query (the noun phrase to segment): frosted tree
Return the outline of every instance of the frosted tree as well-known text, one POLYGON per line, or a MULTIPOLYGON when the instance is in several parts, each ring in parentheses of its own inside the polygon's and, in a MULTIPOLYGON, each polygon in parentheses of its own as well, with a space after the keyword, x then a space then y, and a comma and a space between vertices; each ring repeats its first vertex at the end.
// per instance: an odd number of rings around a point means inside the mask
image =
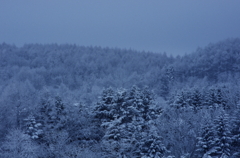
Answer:
POLYGON ((77 142, 81 144, 81 146, 86 146, 96 142, 97 141, 99 141, 103 134, 102 129, 97 126, 97 122, 93 121, 94 120, 93 116, 94 117, 89 106, 86 106, 86 104, 82 102, 78 102, 80 103, 75 103, 71 106, 67 107, 69 110, 68 114, 67 115, 67 123, 65 129, 68 131, 71 141, 77 142))
POLYGON ((231 124, 232 128, 232 137, 231 148, 233 155, 234 158, 236 157, 240 157, 240 116, 239 118, 240 114, 240 105, 238 102, 237 108, 234 113, 233 117, 232 118, 231 124))
POLYGON ((127 151, 126 146, 123 145, 124 141, 123 137, 129 137, 127 136, 126 135, 126 129, 125 124, 131 122, 131 118, 129 116, 129 111, 127 111, 127 105, 125 101, 126 93, 127 95, 126 90, 119 90, 118 92, 114 92, 112 89, 108 89, 103 92, 102 98, 102 102, 99 102, 104 104, 99 108, 98 109, 99 105, 98 103, 97 109, 100 110, 104 110, 96 113, 96 117, 102 116, 101 117, 101 127, 104 129, 105 133, 102 140, 103 145, 103 149, 105 152, 105 156, 108 157, 117 157, 127 151))
POLYGON ((14 80, 9 84, 2 90, 2 94, 0 96, 0 104, 2 105, 3 113, 1 113, 1 116, 5 116, 3 118, 4 120, 2 126, 6 122, 6 124, 7 122, 9 127, 4 127, 9 129, 11 125, 12 127, 10 128, 17 128, 21 129, 23 124, 23 118, 26 117, 26 114, 28 110, 33 109, 33 105, 35 100, 36 100, 36 92, 31 83, 27 80, 23 82, 18 82, 14 80), (5 109, 7 110, 5 112, 4 109, 5 109))
POLYGON ((114 98, 116 94, 113 90, 112 88, 107 88, 109 89, 105 89, 102 93, 102 95, 99 102, 97 104, 95 110, 95 117, 101 122, 108 122, 114 119, 113 115, 114 115, 112 110, 114 101, 115 98, 114 98))
POLYGON ((138 156, 140 156, 144 158, 160 158, 164 156, 164 154, 168 152, 168 151, 165 146, 162 142, 162 137, 161 137, 157 135, 149 135, 145 137, 144 137, 142 141, 141 139, 141 145, 139 146, 140 148, 140 152, 138 156))
POLYGON ((231 152, 230 154, 231 147, 230 147, 232 139, 231 134, 229 121, 230 121, 229 115, 224 112, 222 112, 214 121, 215 137, 212 150, 210 155, 217 156, 230 156, 231 152))
MULTIPOLYGON (((150 131, 151 126, 154 126, 154 120, 162 113, 161 108, 157 107, 154 101, 153 95, 148 89, 140 90, 138 87, 134 86, 129 90, 120 90, 115 92, 111 89, 104 90, 100 101, 97 105, 95 109, 96 118, 100 118, 101 127, 103 127, 105 131, 102 141, 103 145, 103 150, 105 151, 106 157, 116 157, 120 155, 124 155, 130 157, 140 153, 142 152, 136 150, 140 149, 144 149, 140 146, 148 146, 150 149, 150 146, 141 143, 145 137, 144 138, 144 133, 148 133, 153 135, 150 131)), ((157 141, 157 135, 155 135, 156 141, 155 138, 151 144, 156 148, 153 142, 157 141)), ((153 154, 154 154, 153 150, 147 150, 153 154)), ((163 154, 160 150, 158 151, 163 154)))
POLYGON ((34 158, 38 157, 38 147, 31 139, 29 135, 25 134, 20 130, 16 129, 16 130, 13 129, 7 134, 6 139, 1 148, 0 156, 4 158, 34 158))
POLYGON ((216 91, 216 104, 220 107, 225 108, 223 109, 227 109, 230 107, 227 107, 227 103, 224 96, 223 92, 219 87, 216 91))
POLYGON ((203 155, 211 150, 213 146, 214 142, 215 135, 214 130, 212 126, 213 126, 212 124, 207 122, 207 124, 202 127, 202 132, 201 136, 197 138, 198 141, 196 147, 197 147, 196 151, 199 157, 202 157, 203 155))
POLYGON ((36 121, 35 117, 32 114, 30 115, 25 119, 24 118, 25 124, 25 133, 29 135, 32 139, 40 139, 38 138, 42 137, 43 132, 42 128, 42 124, 41 123, 36 121))
POLYGON ((45 93, 43 96, 42 103, 39 108, 38 118, 36 121, 42 125, 42 133, 40 141, 41 143, 45 143, 47 144, 47 148, 58 145, 58 136, 60 133, 60 135, 65 132, 68 136, 68 132, 66 132, 67 118, 67 112, 65 108, 65 106, 62 101, 61 98, 57 97, 53 98, 48 94, 50 93, 45 93))
POLYGON ((56 120, 55 127, 57 130, 61 130, 65 128, 67 121, 67 111, 65 105, 63 103, 61 98, 59 97, 55 97, 55 108, 56 112, 55 110, 56 113, 54 114, 56 118, 54 119, 56 120))
POLYGON ((48 132, 56 130, 60 130, 64 128, 66 124, 67 118, 66 114, 65 106, 62 102, 61 98, 57 97, 54 99, 50 98, 43 100, 40 109, 40 117, 39 115, 40 120, 43 125, 44 132, 48 132))
POLYGON ((157 84, 160 84, 159 90, 158 90, 161 96, 165 98, 166 100, 172 87, 175 79, 174 76, 175 78, 175 72, 174 67, 170 66, 172 67, 168 67, 162 68, 162 74, 159 78, 159 81, 161 81, 157 84))
POLYGON ((111 158, 117 157, 122 154, 123 151, 124 153, 124 147, 121 145, 122 141, 121 137, 123 137, 123 131, 122 127, 117 121, 113 121, 107 125, 108 127, 107 126, 106 132, 102 139, 102 147, 105 153, 104 156, 109 157, 113 157, 111 158))
POLYGON ((215 105, 216 103, 216 99, 215 90, 211 88, 209 89, 205 92, 204 99, 204 104, 207 108, 212 109, 213 109, 217 106, 215 105))
POLYGON ((170 103, 172 107, 179 109, 184 109, 188 107, 189 106, 187 101, 188 99, 188 98, 185 93, 187 92, 182 91, 180 92, 175 96, 174 95, 173 102, 174 103, 170 103))
POLYGON ((199 90, 195 89, 194 89, 192 94, 191 97, 191 105, 194 111, 197 112, 197 110, 201 109, 203 105, 202 102, 202 95, 199 90))

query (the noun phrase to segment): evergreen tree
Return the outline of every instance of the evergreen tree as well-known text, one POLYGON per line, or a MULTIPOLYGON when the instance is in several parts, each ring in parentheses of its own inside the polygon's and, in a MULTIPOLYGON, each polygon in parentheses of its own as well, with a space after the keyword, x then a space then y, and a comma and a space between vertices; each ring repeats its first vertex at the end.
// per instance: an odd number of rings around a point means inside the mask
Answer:
POLYGON ((52 114, 55 115, 55 129, 60 130, 64 129, 66 127, 67 119, 67 111, 65 105, 63 103, 61 98, 57 96, 56 98, 55 96, 55 105, 54 109, 55 111, 53 112, 56 112, 52 114))
POLYGON ((213 150, 210 155, 217 156, 230 156, 231 152, 230 154, 231 147, 230 146, 232 138, 231 137, 230 125, 229 124, 230 119, 228 115, 223 111, 217 118, 214 122, 214 128, 216 132, 215 135, 215 137, 213 145, 213 150))
MULTIPOLYGON (((103 145, 103 149, 106 157, 116 157, 120 155, 125 155, 131 157, 135 156, 143 151, 138 151, 141 149, 145 150, 143 146, 148 146, 143 143, 145 138, 144 133, 148 133, 153 135, 152 139, 151 143, 153 147, 151 148, 158 148, 153 142, 159 141, 157 135, 154 135, 150 131, 151 126, 154 126, 154 121, 162 112, 160 108, 156 106, 151 92, 146 88, 142 90, 135 86, 134 86, 129 90, 121 90, 114 92, 109 89, 104 91, 102 97, 100 101, 97 105, 95 109, 95 116, 100 119, 101 126, 105 129, 105 134, 102 140, 103 145)), ((157 155, 154 151, 156 149, 148 150, 151 153, 157 155)), ((159 147, 159 152, 163 154, 159 147)))
POLYGON ((218 107, 221 107, 225 109, 228 109, 230 107, 227 107, 227 103, 223 94, 222 90, 219 88, 216 90, 216 105, 217 103, 218 107))
POLYGON ((170 82, 167 76, 161 76, 160 81, 160 85, 159 90, 160 88, 159 92, 160 90, 160 96, 164 98, 165 99, 167 99, 167 97, 170 91, 170 87, 169 82, 170 82))
POLYGON ((232 139, 231 148, 233 155, 234 158, 240 157, 240 116, 239 118, 240 114, 240 106, 238 103, 237 109, 234 113, 234 115, 233 115, 231 124, 232 126, 232 139))
POLYGON ((113 90, 112 88, 108 88, 108 89, 103 90, 102 94, 100 98, 100 100, 97 104, 94 111, 95 111, 95 117, 101 122, 108 122, 112 120, 114 120, 113 114, 114 116, 112 109, 113 111, 113 105, 116 94, 113 90))
POLYGON ((32 139, 38 139, 42 137, 43 132, 42 128, 42 124, 36 121, 35 117, 33 115, 29 115, 25 120, 24 118, 25 124, 25 131, 26 129, 25 133, 29 135, 32 139))
POLYGON ((163 75, 160 76, 159 83, 157 84, 160 84, 159 90, 158 91, 160 92, 160 96, 161 96, 166 99, 167 99, 167 98, 172 87, 175 79, 174 77, 175 75, 175 71, 173 67, 171 66, 172 67, 162 68, 163 73, 162 71, 163 75))
POLYGON ((111 123, 110 121, 106 130, 106 132, 102 140, 102 142, 103 146, 102 146, 105 153, 104 158, 105 156, 110 158, 118 157, 123 152, 123 146, 121 146, 121 138, 123 133, 122 132, 122 127, 118 125, 120 124, 116 122, 118 121, 112 121, 111 123))
POLYGON ((66 125, 67 117, 67 113, 65 109, 65 105, 63 104, 61 98, 59 97, 54 98, 56 99, 51 99, 51 98, 42 101, 42 104, 40 108, 40 117, 39 115, 40 120, 43 125, 44 132, 47 132, 57 130, 63 130, 66 125))
POLYGON ((46 93, 46 98, 43 98, 42 103, 39 109, 40 110, 37 122, 41 123, 42 125, 42 134, 41 141, 42 143, 46 143, 49 146, 47 147, 53 146, 57 143, 57 139, 59 138, 55 137, 55 135, 57 135, 63 131, 66 131, 68 117, 67 119, 67 113, 65 107, 65 106, 62 102, 61 98, 59 97, 52 98, 47 94, 46 93), (52 140, 55 138, 56 140, 52 140))
POLYGON ((96 125, 99 124, 95 121, 94 120, 92 112, 91 114, 91 109, 83 103, 81 102, 79 103, 74 103, 74 105, 69 107, 70 108, 68 114, 67 119, 68 117, 67 123, 65 128, 69 134, 70 140, 72 142, 76 142, 80 144, 82 145, 80 146, 86 146, 95 143, 95 142, 100 140, 103 135, 101 128, 98 128, 100 127, 96 125))
POLYGON ((216 104, 215 106, 216 102, 216 99, 215 90, 211 88, 207 90, 204 96, 204 104, 207 108, 211 109, 216 108, 216 104))
POLYGON ((214 128, 213 130, 212 125, 211 123, 207 123, 207 124, 203 126, 202 131, 202 132, 201 136, 196 139, 198 139, 197 146, 196 144, 197 148, 196 151, 199 157, 202 157, 205 153, 209 152, 212 148, 214 143, 215 134, 214 133, 214 128))
POLYGON ((162 138, 160 136, 156 135, 151 135, 147 136, 140 141, 142 141, 140 147, 140 151, 141 151, 140 153, 141 157, 146 158, 159 158, 163 157, 166 152, 167 154, 167 150, 165 146, 162 142, 162 138))
POLYGON ((181 91, 181 92, 177 94, 174 98, 174 100, 172 104, 170 105, 178 109, 183 109, 187 108, 188 105, 187 100, 188 99, 184 91, 181 91))
POLYGON ((202 96, 200 92, 198 91, 200 90, 195 89, 194 90, 191 96, 191 102, 190 106, 192 107, 195 112, 198 112, 196 111, 202 108, 202 96))

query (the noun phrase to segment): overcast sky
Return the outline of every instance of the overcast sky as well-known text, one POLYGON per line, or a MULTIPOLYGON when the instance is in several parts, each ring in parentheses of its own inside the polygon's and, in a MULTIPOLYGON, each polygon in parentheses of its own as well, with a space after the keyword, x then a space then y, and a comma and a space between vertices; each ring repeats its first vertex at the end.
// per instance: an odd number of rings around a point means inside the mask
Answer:
POLYGON ((9 44, 15 44, 18 46, 28 43, 43 43, 74 44, 88 46, 94 46, 126 48, 130 48, 141 51, 164 52, 175 55, 189 53, 193 52, 198 46, 203 47, 211 42, 213 43, 228 38, 240 37, 240 0, 158 0, 0 0, 0 43, 5 42, 9 44))

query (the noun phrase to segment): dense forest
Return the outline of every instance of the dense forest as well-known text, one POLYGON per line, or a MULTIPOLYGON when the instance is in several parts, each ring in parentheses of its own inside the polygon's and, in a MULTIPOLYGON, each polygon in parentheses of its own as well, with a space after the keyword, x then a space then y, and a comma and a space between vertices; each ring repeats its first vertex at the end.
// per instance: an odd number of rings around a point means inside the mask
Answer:
POLYGON ((97 158, 130 158, 134 157, 145 158, 220 158, 240 158, 240 38, 224 40, 214 44, 210 44, 203 48, 197 48, 193 53, 175 57, 162 53, 140 52, 133 50, 115 48, 87 47, 83 46, 50 44, 46 45, 38 44, 29 44, 19 47, 4 43, 0 44, 0 157, 5 158, 97 158))

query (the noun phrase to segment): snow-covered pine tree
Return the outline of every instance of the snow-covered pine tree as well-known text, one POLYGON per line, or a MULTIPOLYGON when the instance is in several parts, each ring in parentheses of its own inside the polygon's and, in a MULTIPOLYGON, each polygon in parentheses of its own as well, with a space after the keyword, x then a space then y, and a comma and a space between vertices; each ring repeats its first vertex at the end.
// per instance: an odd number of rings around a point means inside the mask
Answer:
POLYGON ((202 127, 202 132, 200 137, 197 138, 198 141, 196 147, 197 149, 196 150, 197 156, 201 158, 204 154, 208 152, 212 149, 214 142, 215 135, 212 123, 208 122, 202 127))
MULTIPOLYGON (((137 150, 142 148, 145 137, 144 133, 154 134, 150 130, 150 126, 154 126, 154 119, 158 118, 161 113, 161 108, 157 107, 154 102, 153 95, 147 88, 142 90, 135 86, 134 86, 129 90, 119 90, 115 92, 109 89, 104 91, 99 103, 98 102, 95 111, 95 117, 99 119, 101 125, 105 130, 105 134, 102 139, 103 149, 105 152, 105 157, 116 157, 120 155, 124 155, 128 157, 133 157, 142 152, 137 150)), ((157 139, 159 136, 154 135, 157 139)), ((154 139, 152 143, 157 140, 154 139)))
POLYGON ((169 93, 170 89, 170 85, 169 84, 170 82, 167 76, 164 75, 160 77, 160 89, 159 87, 160 91, 159 89, 160 95, 160 96, 164 98, 165 99, 167 99, 167 97, 169 93))
POLYGON ((123 146, 121 146, 122 127, 121 126, 117 121, 111 121, 113 122, 108 122, 106 132, 102 140, 102 149, 104 150, 104 154, 103 157, 112 158, 118 157, 123 152, 123 146))
POLYGON ((160 76, 159 77, 158 83, 160 86, 159 85, 159 90, 158 90, 161 97, 164 97, 162 98, 167 99, 168 96, 170 91, 171 91, 171 86, 172 88, 175 79, 174 76, 175 76, 175 72, 174 67, 170 66, 172 67, 167 67, 163 68, 160 76))
POLYGON ((207 90, 204 96, 204 104, 207 108, 212 109, 216 108, 216 104, 215 106, 216 102, 216 98, 215 91, 213 88, 211 88, 207 90))
POLYGON ((225 111, 222 111, 220 115, 214 121, 215 138, 214 141, 213 145, 213 149, 210 155, 217 156, 230 156, 231 152, 230 154, 231 146, 230 148, 232 137, 229 123, 230 119, 228 115, 228 114, 225 113, 225 111))
POLYGON ((197 110, 201 109, 203 105, 202 100, 202 95, 198 89, 194 89, 192 94, 191 97, 191 102, 190 106, 192 107, 195 112, 197 112, 197 110))
POLYGON ((160 136, 156 135, 148 135, 147 137, 143 138, 143 139, 140 146, 140 151, 141 151, 140 153, 141 157, 146 158, 160 158, 164 156, 164 155, 167 151, 166 147, 165 146, 162 142, 162 138, 160 136))
POLYGON ((173 103, 171 105, 171 106, 176 108, 179 109, 184 109, 188 106, 187 102, 187 98, 184 91, 179 92, 174 98, 174 100, 173 103))
POLYGON ((103 129, 105 134, 104 135, 102 139, 102 148, 104 152, 103 158, 104 157, 118 157, 124 149, 121 145, 121 137, 123 134, 123 122, 126 122, 128 119, 124 101, 126 91, 122 89, 121 91, 115 92, 112 88, 108 88, 108 89, 103 90, 102 97, 101 95, 100 100, 97 104, 94 110, 95 116, 95 117, 100 124, 100 125, 103 129))
POLYGON ((55 98, 55 107, 54 105, 55 111, 56 113, 54 114, 56 118, 54 119, 56 120, 55 123, 55 129, 60 130, 64 129, 66 125, 67 119, 67 113, 66 108, 62 101, 62 99, 58 96, 56 97, 55 98))
POLYGON ((37 122, 35 116, 33 116, 32 114, 30 115, 25 119, 24 118, 25 124, 25 133, 29 135, 32 139, 38 139, 42 137, 43 132, 42 128, 42 124, 39 122, 37 122))
POLYGON ((234 113, 232 119, 231 126, 232 124, 232 137, 231 150, 233 154, 233 158, 235 158, 240 157, 240 103, 238 103, 237 108, 234 113))
POLYGON ((50 146, 57 142, 57 140, 53 140, 53 138, 57 138, 53 136, 56 135, 58 135, 58 133, 62 133, 61 132, 66 130, 67 121, 68 121, 67 115, 67 111, 65 110, 65 106, 62 101, 60 97, 58 97, 52 98, 52 97, 48 95, 47 98, 44 98, 40 107, 39 108, 39 114, 38 119, 39 117, 38 123, 39 121, 42 125, 42 132, 43 130, 42 138, 41 140, 50 146))
POLYGON ((54 108, 53 105, 52 100, 48 99, 46 100, 42 100, 42 102, 39 109, 40 113, 39 111, 39 117, 41 124, 42 122, 43 128, 43 132, 45 132, 49 130, 54 128, 53 124, 55 117, 53 115, 54 111, 53 113, 54 108))
POLYGON ((109 122, 113 120, 114 120, 113 113, 112 114, 114 100, 116 96, 116 92, 111 88, 110 88, 103 90, 103 91, 98 103, 96 105, 95 110, 94 108, 95 118, 97 118, 101 123, 105 122, 109 122))
POLYGON ((218 88, 217 87, 216 94, 216 104, 220 107, 225 108, 223 109, 227 109, 230 107, 227 107, 227 103, 223 94, 222 89, 218 88))
POLYGON ((55 99, 50 98, 46 100, 42 101, 42 103, 40 109, 40 114, 39 118, 43 125, 44 132, 52 130, 61 130, 65 127, 67 119, 66 114, 67 116, 67 113, 65 109, 65 105, 62 102, 61 98, 59 97, 55 97, 55 99))

